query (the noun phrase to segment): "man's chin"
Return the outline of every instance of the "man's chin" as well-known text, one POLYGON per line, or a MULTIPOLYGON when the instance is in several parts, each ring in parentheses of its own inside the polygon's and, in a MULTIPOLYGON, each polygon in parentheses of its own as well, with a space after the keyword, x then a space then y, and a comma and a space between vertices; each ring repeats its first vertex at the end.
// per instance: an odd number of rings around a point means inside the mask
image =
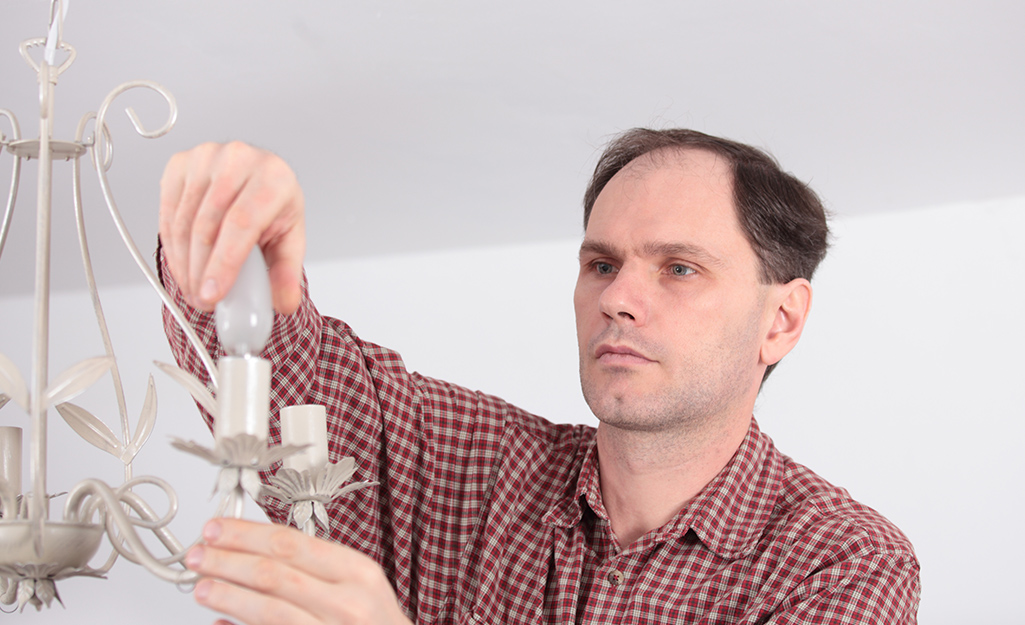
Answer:
POLYGON ((602 423, 615 428, 634 431, 643 431, 651 428, 653 411, 644 407, 638 399, 622 395, 609 396, 607 394, 599 398, 585 398, 595 417, 602 423))

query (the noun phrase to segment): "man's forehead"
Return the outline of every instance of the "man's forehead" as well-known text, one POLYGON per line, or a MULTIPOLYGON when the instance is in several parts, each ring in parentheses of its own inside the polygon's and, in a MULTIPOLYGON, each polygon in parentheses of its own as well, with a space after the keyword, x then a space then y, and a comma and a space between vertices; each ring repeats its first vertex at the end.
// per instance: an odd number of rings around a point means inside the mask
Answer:
POLYGON ((710 184, 723 185, 732 192, 733 172, 732 164, 725 157, 710 150, 702 148, 667 147, 645 153, 631 161, 613 177, 613 180, 621 175, 643 177, 654 172, 668 169, 677 171, 683 174, 705 178, 710 184))
POLYGON ((685 251, 688 258, 700 259, 705 265, 722 267, 731 264, 735 255, 756 256, 739 222, 732 184, 732 167, 728 159, 710 150, 690 148, 667 148, 648 153, 632 161, 611 179, 597 199, 581 247, 582 254, 601 248, 623 255, 629 252, 646 256, 677 255, 685 251))
POLYGON ((603 213, 606 219, 621 215, 624 208, 635 205, 648 206, 650 210, 644 212, 650 217, 660 222, 669 217, 671 213, 714 212, 731 225, 739 228, 739 224, 732 184, 732 166, 726 158, 709 150, 690 148, 666 148, 647 153, 631 161, 609 180, 596 199, 592 213, 603 213))

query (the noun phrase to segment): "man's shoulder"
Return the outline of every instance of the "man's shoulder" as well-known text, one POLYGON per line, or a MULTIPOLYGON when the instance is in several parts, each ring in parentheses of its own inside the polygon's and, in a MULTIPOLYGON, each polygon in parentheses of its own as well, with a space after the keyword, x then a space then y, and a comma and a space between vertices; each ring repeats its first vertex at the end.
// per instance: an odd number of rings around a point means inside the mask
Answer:
POLYGON ((756 492, 758 496, 745 525, 749 534, 743 544, 747 547, 727 568, 742 568, 745 586, 751 589, 751 603, 763 617, 770 615, 779 623, 830 622, 914 623, 920 594, 919 565, 910 541, 893 523, 876 510, 854 499, 849 493, 778 451, 767 436, 755 432, 752 458, 756 459, 737 493, 756 492))
POLYGON ((781 455, 783 470, 780 492, 773 514, 774 531, 788 534, 809 549, 819 550, 820 555, 846 558, 874 554, 890 554, 896 557, 915 557, 911 542, 901 530, 881 513, 853 498, 847 490, 833 484, 810 469, 788 457, 781 455))

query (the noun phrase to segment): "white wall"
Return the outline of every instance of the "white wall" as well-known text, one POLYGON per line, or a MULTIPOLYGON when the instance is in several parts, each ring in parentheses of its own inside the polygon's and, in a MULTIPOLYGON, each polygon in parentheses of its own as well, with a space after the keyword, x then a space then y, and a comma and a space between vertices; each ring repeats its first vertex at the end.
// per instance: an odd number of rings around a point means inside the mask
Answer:
MULTIPOLYGON (((758 404, 758 420, 782 449, 894 519, 914 541, 923 565, 922 624, 1020 623, 1016 595, 1024 580, 1016 565, 1025 558, 1025 546, 1016 539, 1025 510, 1020 482, 1025 464, 1018 447, 1025 431, 1018 381, 1024 377, 1025 253, 1015 239, 1025 230, 1025 198, 836 221, 834 248, 817 278, 813 317, 799 346, 773 374, 758 404)), ((578 388, 571 300, 577 240, 556 243, 375 258, 309 266, 311 290, 322 312, 347 319, 366 338, 400 350, 411 368, 494 393, 559 421, 591 420, 578 388)), ((206 622, 211 618, 176 590, 122 561, 108 580, 66 580, 59 587, 68 608, 23 616, 29 623, 206 622), (113 620, 104 615, 115 606, 123 612, 113 620)), ((141 458, 138 472, 172 476, 183 500, 179 536, 194 537, 208 509, 214 469, 168 448, 166 436, 209 440, 184 392, 155 371, 161 402, 159 427, 141 458)), ((129 411, 138 413, 151 359, 170 359, 160 333, 157 299, 143 288, 112 291, 105 298, 129 395, 129 411)), ((51 488, 67 489, 78 472, 108 472, 107 480, 118 481, 115 462, 67 435, 67 428, 55 417, 52 428, 51 488)), ((78 293, 56 298, 54 341, 69 353, 53 364, 53 371, 101 350, 92 328, 70 316, 74 306, 88 311, 88 298, 78 293)), ((30 300, 0 297, 0 350, 28 371, 30 300)), ((94 390, 81 402, 99 413, 107 388, 94 390)), ((11 404, 0 413, 0 425, 26 420, 11 404)))
POLYGON ((1025 253, 1019 239, 1025 228, 1025 198, 845 220, 836 224, 837 243, 817 282, 812 321, 799 348, 780 368, 761 398, 759 415, 779 447, 893 519, 913 540, 923 566, 922 624, 982 623, 998 625, 1023 622, 1016 598, 1025 579, 1017 565, 1025 556, 1025 547, 1019 537, 1025 510, 1025 462, 1020 446, 1025 437, 1025 409, 1020 391, 1025 374, 1025 329, 1025 253))

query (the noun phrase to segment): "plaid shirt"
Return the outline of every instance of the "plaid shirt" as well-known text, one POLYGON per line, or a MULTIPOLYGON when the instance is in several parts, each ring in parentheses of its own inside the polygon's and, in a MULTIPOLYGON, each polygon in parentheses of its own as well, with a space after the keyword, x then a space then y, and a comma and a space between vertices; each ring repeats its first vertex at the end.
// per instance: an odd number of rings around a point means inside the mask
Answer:
MULTIPOLYGON (((919 593, 918 563, 908 539, 886 519, 779 452, 754 422, 731 462, 673 520, 622 550, 613 536, 600 492, 594 429, 580 425, 554 425, 491 396, 408 372, 398 354, 359 339, 344 322, 321 316, 307 297, 298 312, 278 320, 265 356, 273 362, 272 417, 282 406, 309 403, 328 407, 330 457, 356 456, 358 479, 381 482, 330 505, 330 538, 376 558, 392 581, 402 608, 418 623, 848 624, 915 624, 919 593)), ((195 354, 165 310, 165 328, 178 363, 202 379, 206 376, 195 354)), ((186 307, 169 278, 167 284, 212 354, 220 353, 211 316, 186 307)), ((272 520, 283 523, 288 509, 271 499, 265 509, 272 520)), ((280 426, 272 419, 271 444, 280 442, 280 426)))

